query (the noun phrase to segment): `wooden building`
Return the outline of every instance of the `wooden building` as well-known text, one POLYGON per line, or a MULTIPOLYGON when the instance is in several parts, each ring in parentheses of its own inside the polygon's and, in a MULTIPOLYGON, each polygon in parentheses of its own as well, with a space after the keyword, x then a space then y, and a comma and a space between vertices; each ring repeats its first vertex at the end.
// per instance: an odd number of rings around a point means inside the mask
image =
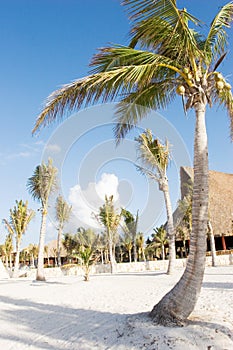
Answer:
MULTIPOLYGON (((209 173, 209 219, 212 226, 215 239, 216 250, 224 250, 233 249, 233 174, 229 174, 210 170, 209 173)), ((188 188, 187 184, 193 181, 193 169, 189 167, 180 167, 180 176, 181 198, 182 200, 187 194, 188 188)), ((177 208, 174 214, 174 220, 175 226, 178 222, 181 214, 177 208)))

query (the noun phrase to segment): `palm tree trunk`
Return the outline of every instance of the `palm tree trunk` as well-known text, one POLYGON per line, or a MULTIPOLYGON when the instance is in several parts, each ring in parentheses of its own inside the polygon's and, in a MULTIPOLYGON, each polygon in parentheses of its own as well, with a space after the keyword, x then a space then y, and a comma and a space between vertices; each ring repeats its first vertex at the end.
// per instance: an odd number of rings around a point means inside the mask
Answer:
POLYGON ((162 245, 162 260, 165 260, 165 248, 163 244, 162 245))
POLYGON ((131 253, 131 249, 128 250, 129 257, 129 261, 131 264, 132 260, 131 253))
POLYGON ((212 265, 213 267, 217 266, 216 261, 216 254, 215 241, 214 237, 213 228, 211 222, 212 221, 208 221, 209 237, 210 241, 210 245, 212 260, 212 265))
POLYGON ((206 232, 208 216, 208 153, 207 136, 205 122, 205 102, 196 102, 195 106, 196 118, 195 138, 194 149, 194 175, 193 198, 192 214, 193 222, 190 243, 190 252, 184 273, 180 280, 169 293, 166 294, 158 304, 154 306, 151 315, 155 322, 165 325, 183 325, 194 308, 200 293, 205 268, 206 250, 206 232))
POLYGON ((115 259, 113 253, 113 242, 112 235, 113 237, 112 233, 108 227, 107 229, 107 233, 109 249, 109 257, 111 269, 111 273, 114 273, 115 271, 115 259))
POLYGON ((166 188, 163 192, 165 201, 167 216, 167 227, 169 242, 169 262, 168 267, 167 274, 172 274, 174 271, 175 261, 176 257, 175 242, 175 232, 173 222, 173 217, 171 201, 169 191, 168 184, 166 184, 166 188))
POLYGON ((57 242, 57 264, 60 268, 61 264, 61 245, 62 231, 63 227, 62 229, 62 225, 59 225, 58 233, 57 242))
POLYGON ((43 209, 42 214, 41 226, 40 231, 39 247, 38 258, 38 264, 37 269, 36 280, 41 281, 45 281, 44 270, 44 245, 45 241, 46 223, 47 213, 46 209, 43 209))
POLYGON ((20 245, 18 241, 16 243, 16 254, 14 266, 14 269, 12 277, 18 277, 19 267, 19 261, 20 249, 20 245))

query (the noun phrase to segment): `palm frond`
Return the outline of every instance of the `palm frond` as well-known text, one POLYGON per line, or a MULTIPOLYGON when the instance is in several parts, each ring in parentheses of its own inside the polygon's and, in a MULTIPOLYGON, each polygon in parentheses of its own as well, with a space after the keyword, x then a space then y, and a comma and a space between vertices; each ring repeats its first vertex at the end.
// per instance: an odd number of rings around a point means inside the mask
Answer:
MULTIPOLYGON (((146 174, 158 180, 166 176, 166 171, 170 157, 169 145, 167 141, 164 146, 158 139, 154 139, 151 130, 146 130, 144 133, 140 134, 138 138, 135 138, 135 141, 137 141, 137 145, 140 161, 145 165, 147 170, 146 174)), ((145 171, 142 167, 141 170, 145 171)))
POLYGON ((157 110, 165 108, 167 105, 173 101, 176 95, 175 88, 172 88, 172 82, 174 82, 170 79, 151 84, 137 91, 131 93, 123 99, 117 104, 115 116, 116 116, 117 123, 114 128, 114 134, 118 144, 123 137, 134 127, 138 124, 138 122, 151 112, 151 110, 157 110))
POLYGON ((39 129, 41 125, 47 125, 57 118, 62 118, 66 111, 78 110, 82 106, 86 106, 91 105, 97 102, 105 102, 114 100, 119 94, 124 95, 148 85, 153 80, 174 77, 177 73, 177 67, 172 67, 173 61, 160 55, 124 47, 116 47, 112 48, 103 49, 100 54, 95 57, 94 61, 96 73, 66 85, 49 96, 45 108, 38 117, 33 132, 39 129), (112 70, 107 70, 111 66, 112 70))
POLYGON ((222 55, 226 49, 227 41, 227 34, 225 30, 225 28, 229 28, 233 18, 233 3, 231 2, 221 8, 221 9, 212 22, 211 25, 208 35, 205 41, 204 50, 210 62, 218 56, 222 55))
POLYGON ((233 96, 231 90, 225 88, 220 92, 219 92, 215 90, 212 91, 212 98, 213 98, 215 103, 222 106, 227 110, 230 121, 230 136, 232 141, 233 139, 233 96))
POLYGON ((133 48, 137 44, 148 49, 152 48, 155 52, 160 53, 166 56, 175 59, 177 63, 182 61, 184 65, 190 64, 195 71, 195 58, 202 56, 201 50, 199 50, 199 44, 200 38, 194 29, 189 28, 189 21, 196 25, 200 24, 199 20, 189 13, 185 9, 179 10, 176 5, 176 1, 170 0, 145 1, 131 0, 127 0, 122 2, 128 9, 130 18, 133 22, 133 26, 131 31, 132 39, 130 44, 133 48))

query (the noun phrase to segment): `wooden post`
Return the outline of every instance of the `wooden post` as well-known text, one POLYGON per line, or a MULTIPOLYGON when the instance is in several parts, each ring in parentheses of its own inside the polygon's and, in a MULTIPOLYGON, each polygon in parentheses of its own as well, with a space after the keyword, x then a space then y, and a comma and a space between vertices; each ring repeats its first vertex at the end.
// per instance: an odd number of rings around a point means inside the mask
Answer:
POLYGON ((222 237, 222 246, 223 250, 226 250, 226 244, 224 235, 222 233, 221 239, 222 237))

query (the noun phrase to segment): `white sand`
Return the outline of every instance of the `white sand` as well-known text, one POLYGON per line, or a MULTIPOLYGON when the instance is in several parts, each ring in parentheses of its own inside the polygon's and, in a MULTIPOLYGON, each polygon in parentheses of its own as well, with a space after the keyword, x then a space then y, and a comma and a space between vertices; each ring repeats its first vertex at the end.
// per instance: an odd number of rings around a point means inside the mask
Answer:
POLYGON ((68 350, 106 349, 128 350, 135 349, 162 350, 166 349, 211 350, 233 350, 233 266, 226 267, 207 268, 200 298, 190 319, 190 324, 183 328, 166 328, 152 324, 147 314, 159 300, 174 284, 179 278, 182 272, 178 270, 176 275, 171 277, 161 272, 152 272, 129 274, 91 276, 90 282, 85 282, 79 277, 67 277, 51 279, 44 283, 34 282, 29 279, 7 280, 0 280, 0 350, 45 349, 68 350))

